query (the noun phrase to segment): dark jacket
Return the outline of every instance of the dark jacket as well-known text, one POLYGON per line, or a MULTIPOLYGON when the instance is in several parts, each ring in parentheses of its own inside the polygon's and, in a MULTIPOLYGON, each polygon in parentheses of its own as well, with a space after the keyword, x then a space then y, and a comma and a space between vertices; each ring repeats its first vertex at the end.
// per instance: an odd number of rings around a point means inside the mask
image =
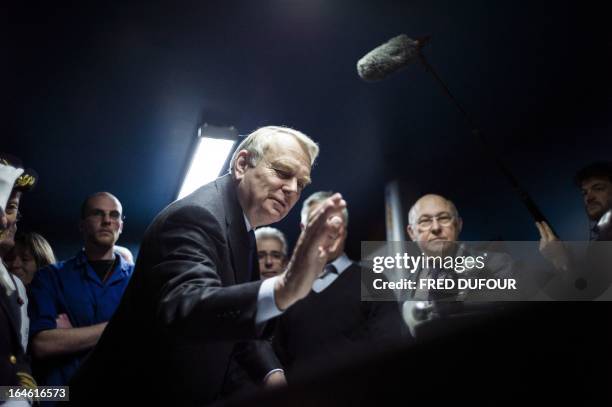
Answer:
POLYGON ((294 305, 278 318, 276 331, 274 337, 274 347, 286 371, 288 382, 305 380, 324 373, 330 369, 385 350, 401 341, 408 340, 404 335, 401 318, 397 304, 393 302, 370 302, 361 300, 361 268, 354 263, 344 271, 329 286, 319 293, 311 291, 309 295, 294 305))
MULTIPOLYGON (((226 379, 229 361, 235 345, 242 341, 257 338, 258 331, 254 323, 260 281, 252 282, 248 270, 249 240, 242 209, 237 198, 235 186, 230 176, 224 176, 165 208, 154 220, 145 233, 135 270, 119 307, 94 350, 71 383, 71 399, 79 404, 124 399, 126 394, 135 399, 152 397, 158 402, 169 401, 177 405, 200 405, 209 403, 218 398, 226 379)), ((258 363, 271 363, 263 354, 258 363)))

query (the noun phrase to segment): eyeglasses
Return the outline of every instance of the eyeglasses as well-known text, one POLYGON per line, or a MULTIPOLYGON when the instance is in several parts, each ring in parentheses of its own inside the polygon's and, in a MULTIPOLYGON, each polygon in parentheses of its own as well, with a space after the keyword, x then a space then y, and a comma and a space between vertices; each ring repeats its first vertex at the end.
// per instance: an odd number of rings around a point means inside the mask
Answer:
POLYGON ((111 220, 111 221, 116 222, 123 221, 125 220, 125 216, 123 216, 120 212, 115 210, 108 212, 99 209, 95 209, 90 211, 87 215, 87 217, 90 217, 97 218, 101 221, 103 221, 106 217, 107 214, 111 220))
POLYGON ((421 218, 417 222, 418 227, 422 229, 430 229, 433 225, 433 221, 436 220, 440 226, 446 227, 451 225, 455 217, 449 214, 441 214, 436 216, 429 216, 421 218))

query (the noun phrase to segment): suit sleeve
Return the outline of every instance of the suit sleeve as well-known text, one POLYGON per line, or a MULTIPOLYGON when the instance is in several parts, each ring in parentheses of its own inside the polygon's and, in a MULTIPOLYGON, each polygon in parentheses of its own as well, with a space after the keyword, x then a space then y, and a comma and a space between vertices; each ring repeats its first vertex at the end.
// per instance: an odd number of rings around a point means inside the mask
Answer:
POLYGON ((386 346, 395 344, 400 342, 411 341, 411 336, 409 331, 403 322, 400 312, 398 303, 386 301, 367 302, 369 309, 367 320, 367 326, 368 338, 373 345, 378 346, 383 350, 386 346))
POLYGON ((226 241, 222 226, 206 209, 196 206, 186 206, 175 211, 158 226, 156 246, 159 252, 160 260, 152 266, 150 278, 159 297, 155 299, 157 306, 157 316, 162 328, 194 339, 209 340, 226 340, 255 339, 257 335, 255 320, 258 293, 261 282, 255 282, 223 287, 219 275, 221 267, 227 266, 230 261, 228 247, 230 243, 226 241))
POLYGON ((277 369, 283 368, 275 354, 271 343, 267 340, 253 340, 238 343, 234 350, 234 356, 239 365, 244 369, 252 380, 257 383, 261 383, 268 373, 277 369))
POLYGON ((32 337, 42 331, 57 328, 56 319, 58 315, 56 291, 52 275, 52 266, 48 266, 35 273, 34 277, 29 288, 28 312, 30 320, 29 336, 32 337))
POLYGON ((273 344, 273 349, 279 360, 281 365, 286 369, 284 370, 290 370, 293 363, 293 359, 292 359, 287 347, 287 336, 285 320, 281 317, 276 320, 272 344, 273 344))

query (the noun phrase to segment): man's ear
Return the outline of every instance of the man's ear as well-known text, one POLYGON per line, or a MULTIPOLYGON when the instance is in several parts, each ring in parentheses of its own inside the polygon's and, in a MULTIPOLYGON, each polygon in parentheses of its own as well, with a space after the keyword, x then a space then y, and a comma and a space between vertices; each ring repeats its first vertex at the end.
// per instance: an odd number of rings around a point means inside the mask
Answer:
POLYGON ((250 153, 246 150, 242 150, 237 153, 235 160, 234 167, 234 178, 239 181, 243 178, 249 166, 250 153))
POLYGON ((302 232, 305 228, 305 225, 302 223, 300 223, 300 228, 302 232))
POLYGON ((406 229, 407 233, 412 241, 416 241, 416 235, 413 230, 412 225, 408 224, 406 227, 406 229))
POLYGON ((457 220, 457 237, 461 233, 463 224, 462 218, 458 217, 457 220))

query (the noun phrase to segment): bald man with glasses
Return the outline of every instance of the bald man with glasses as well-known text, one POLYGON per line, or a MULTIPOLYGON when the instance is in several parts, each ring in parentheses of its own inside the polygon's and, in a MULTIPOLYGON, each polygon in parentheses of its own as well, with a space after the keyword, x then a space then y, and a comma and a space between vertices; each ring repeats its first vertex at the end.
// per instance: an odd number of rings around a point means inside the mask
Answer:
MULTIPOLYGON (((462 244, 458 243, 460 233, 463 227, 463 222, 453 202, 442 196, 434 194, 427 194, 417 200, 411 208, 408 215, 409 222, 406 229, 408 235, 423 255, 432 257, 441 256, 471 256, 484 255, 486 259, 484 270, 477 270, 477 277, 483 277, 507 278, 512 277, 512 259, 504 253, 476 253, 462 244)), ((470 296, 469 292, 450 291, 439 292, 423 288, 417 283, 417 288, 410 293, 411 299, 403 303, 402 312, 405 321, 412 335, 418 339, 425 336, 438 333, 437 328, 428 330, 422 329, 428 322, 456 315, 465 315, 467 311, 463 301, 470 296)), ((457 279, 457 273, 452 270, 421 266, 411 277, 417 281, 424 279, 457 279)), ((479 308, 472 307, 469 312, 479 313, 496 309, 495 304, 481 302, 479 308)), ((447 319, 446 328, 454 321, 447 319)), ((467 277, 471 274, 466 271, 462 277, 467 277)))

